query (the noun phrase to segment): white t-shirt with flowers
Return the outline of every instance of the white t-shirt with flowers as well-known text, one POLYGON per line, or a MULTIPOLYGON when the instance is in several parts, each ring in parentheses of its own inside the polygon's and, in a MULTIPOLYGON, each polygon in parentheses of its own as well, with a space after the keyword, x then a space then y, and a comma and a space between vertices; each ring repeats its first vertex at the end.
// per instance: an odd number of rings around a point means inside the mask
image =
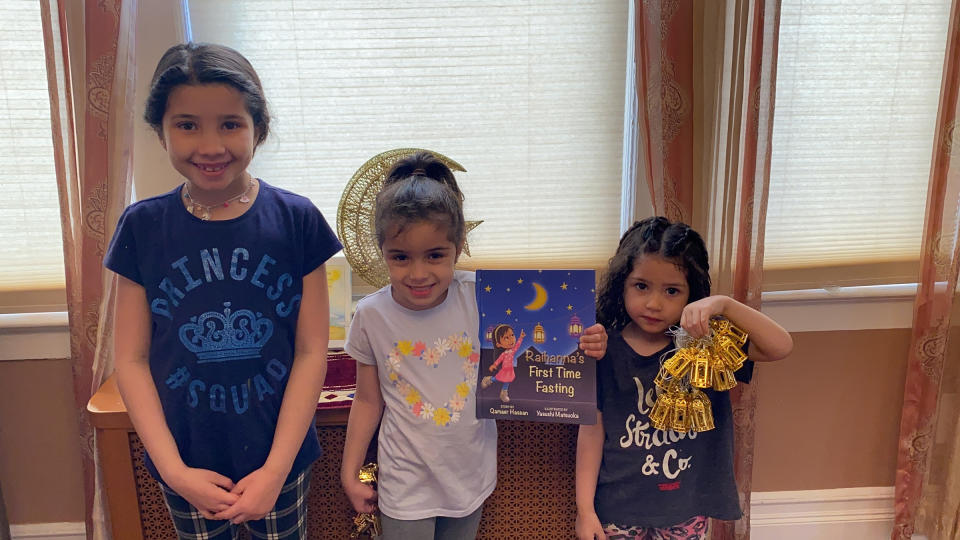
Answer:
POLYGON ((376 365, 385 406, 378 439, 378 503, 382 512, 395 519, 412 520, 437 516, 464 517, 478 509, 496 486, 496 421, 476 418, 476 388, 479 359, 478 318, 474 272, 456 271, 444 302, 433 308, 416 312, 405 308, 393 300, 389 285, 361 300, 351 323, 345 351, 362 364, 376 365))

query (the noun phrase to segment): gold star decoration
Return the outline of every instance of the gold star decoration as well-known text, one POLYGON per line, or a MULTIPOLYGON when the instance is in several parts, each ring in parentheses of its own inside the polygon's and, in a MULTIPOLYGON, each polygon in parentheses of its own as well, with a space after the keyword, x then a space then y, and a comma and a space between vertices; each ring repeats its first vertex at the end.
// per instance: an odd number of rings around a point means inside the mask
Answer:
MULTIPOLYGON (((465 172, 465 168, 455 161, 439 153, 418 148, 398 148, 378 154, 363 164, 349 180, 343 192, 337 211, 337 235, 344 247, 344 254, 355 274, 371 285, 381 287, 389 283, 389 273, 379 248, 373 228, 375 199, 388 172, 397 161, 411 154, 421 151, 428 151, 452 170, 465 172)), ((465 221, 465 237, 484 221, 481 220, 465 221)), ((462 251, 465 255, 470 256, 469 245, 465 238, 462 251)))
POLYGON ((489 293, 492 289, 491 286, 487 285, 484 290, 489 293))
POLYGON ((465 221, 465 229, 464 238, 463 253, 468 256, 470 256, 469 244, 466 238, 467 235, 483 222, 483 220, 469 221, 465 221))
POLYGON ((562 283, 560 287, 561 287, 562 290, 567 290, 568 286, 569 285, 564 282, 564 283, 562 283))
POLYGON ((522 284, 523 283, 523 279, 521 278, 520 277, 517 281, 518 284, 522 284))
POLYGON ((509 308, 507 309, 505 310, 507 311, 505 311, 507 315, 511 315, 512 314, 512 310, 509 308))
POLYGON ((568 304, 567 308, 568 310, 572 310, 573 308, 573 306, 568 304))

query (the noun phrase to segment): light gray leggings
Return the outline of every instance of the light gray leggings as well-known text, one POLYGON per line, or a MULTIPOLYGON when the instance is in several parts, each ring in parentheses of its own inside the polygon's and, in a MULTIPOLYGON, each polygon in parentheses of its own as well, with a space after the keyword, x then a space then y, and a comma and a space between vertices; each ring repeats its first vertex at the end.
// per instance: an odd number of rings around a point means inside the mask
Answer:
POLYGON ((381 513, 382 535, 380 540, 475 540, 477 533, 482 513, 482 506, 470 515, 458 518, 440 516, 416 520, 398 520, 381 513))

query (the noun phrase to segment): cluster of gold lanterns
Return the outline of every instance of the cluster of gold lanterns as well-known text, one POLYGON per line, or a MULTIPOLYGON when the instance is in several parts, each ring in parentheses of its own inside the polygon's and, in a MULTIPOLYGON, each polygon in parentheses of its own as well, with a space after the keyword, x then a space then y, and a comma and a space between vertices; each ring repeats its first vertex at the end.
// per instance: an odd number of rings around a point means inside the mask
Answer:
MULTIPOLYGON (((358 513, 353 520, 354 528, 349 537, 350 539, 367 538, 375 538, 382 535, 382 531, 379 514, 376 509, 371 513, 358 513)), ((360 480, 364 484, 376 486, 378 466, 376 463, 369 463, 360 468, 358 476, 360 480)))
POLYGON ((651 425, 658 429, 682 432, 690 431, 703 432, 714 428, 711 402, 702 389, 711 388, 718 391, 726 391, 737 385, 734 372, 741 368, 747 357, 742 348, 748 337, 746 333, 725 319, 717 318, 710 321, 711 334, 701 340, 687 337, 683 340, 677 339, 679 347, 672 356, 663 362, 654 381, 659 391, 659 395, 649 415, 651 425))

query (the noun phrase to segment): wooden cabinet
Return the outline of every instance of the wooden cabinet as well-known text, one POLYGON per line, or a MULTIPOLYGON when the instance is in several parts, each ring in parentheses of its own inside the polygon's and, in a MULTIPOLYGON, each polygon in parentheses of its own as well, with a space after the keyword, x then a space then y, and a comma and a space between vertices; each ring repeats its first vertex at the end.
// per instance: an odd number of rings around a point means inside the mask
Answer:
MULTIPOLYGON (((485 505, 478 538, 501 540, 515 538, 573 538, 575 512, 574 477, 576 425, 498 421, 498 486, 485 505)), ((157 484, 144 467, 142 445, 133 428, 112 376, 91 399, 88 406, 97 437, 97 448, 114 538, 118 540, 168 540, 176 536, 157 484)), ((318 408, 316 419, 323 455, 314 465, 312 471, 308 514, 310 539, 347 539, 354 514, 340 486, 339 471, 349 408, 318 408)))

